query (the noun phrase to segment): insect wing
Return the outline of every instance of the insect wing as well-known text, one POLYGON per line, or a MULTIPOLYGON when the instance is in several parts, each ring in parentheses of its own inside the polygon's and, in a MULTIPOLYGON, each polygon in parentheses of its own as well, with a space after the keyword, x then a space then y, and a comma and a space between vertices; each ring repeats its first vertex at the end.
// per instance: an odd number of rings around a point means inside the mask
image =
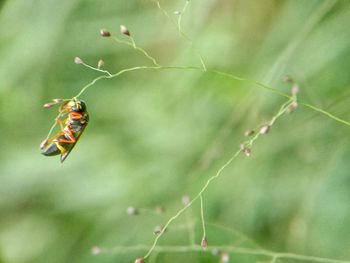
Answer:
POLYGON ((77 143, 81 135, 84 131, 87 125, 87 124, 83 126, 79 132, 75 137, 76 137, 76 141, 72 145, 65 153, 61 154, 61 159, 60 157, 61 163, 63 163, 65 159, 66 159, 77 143))

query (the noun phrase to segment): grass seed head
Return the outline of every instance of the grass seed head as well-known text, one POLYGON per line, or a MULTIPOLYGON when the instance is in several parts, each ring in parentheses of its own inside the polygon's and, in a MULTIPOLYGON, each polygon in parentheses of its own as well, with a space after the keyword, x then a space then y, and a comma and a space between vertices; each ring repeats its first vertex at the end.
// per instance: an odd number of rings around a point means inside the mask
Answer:
POLYGON ((108 31, 104 29, 101 29, 100 31, 100 35, 103 37, 110 37, 111 35, 112 34, 108 31))
POLYGON ((122 25, 120 25, 120 32, 125 35, 130 36, 131 36, 130 32, 126 26, 122 25))
POLYGON ((74 63, 77 64, 83 64, 84 63, 82 59, 79 57, 75 57, 74 59, 74 63))

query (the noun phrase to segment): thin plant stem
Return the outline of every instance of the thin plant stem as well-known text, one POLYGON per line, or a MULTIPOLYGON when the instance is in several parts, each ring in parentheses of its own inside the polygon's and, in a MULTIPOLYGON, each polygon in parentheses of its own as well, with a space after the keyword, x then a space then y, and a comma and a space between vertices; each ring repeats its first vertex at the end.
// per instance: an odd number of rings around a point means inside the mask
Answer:
MULTIPOLYGON (((74 97, 80 97, 88 88, 92 86, 98 81, 102 79, 107 79, 114 78, 128 72, 145 69, 158 70, 201 70, 201 67, 191 66, 138 66, 134 67, 121 70, 119 72, 109 75, 104 75, 96 78, 88 84, 81 89, 81 91, 74 97)), ((284 97, 292 100, 295 98, 291 95, 278 90, 262 83, 252 80, 240 77, 226 72, 215 70, 208 70, 208 72, 220 75, 237 81, 241 81, 253 84, 256 87, 268 90, 281 97, 284 97)), ((327 111, 298 99, 299 104, 318 112, 327 116, 332 119, 345 125, 350 126, 350 122, 339 117, 327 111)))
POLYGON ((101 72, 107 74, 109 76, 113 75, 109 72, 110 71, 100 69, 92 66, 88 64, 87 64, 84 62, 81 63, 81 64, 86 67, 95 71, 101 72))
MULTIPOLYGON (((316 262, 321 263, 350 263, 350 260, 340 260, 320 257, 304 255, 293 253, 276 252, 263 249, 257 249, 232 245, 218 245, 216 246, 207 246, 206 252, 209 253, 213 251, 218 249, 222 251, 238 254, 243 254, 261 256, 268 257, 275 260, 280 259, 292 259, 300 261, 316 262)), ((157 246, 154 251, 158 253, 183 253, 198 252, 202 252, 203 250, 199 245, 185 246, 163 246, 157 246)), ((148 249, 148 245, 137 245, 133 246, 117 246, 109 249, 105 248, 101 249, 101 253, 115 253, 119 254, 140 251, 144 251, 148 249)))
POLYGON ((140 52, 147 58, 156 66, 159 66, 160 68, 160 65, 156 60, 155 58, 148 54, 148 52, 142 48, 136 45, 136 43, 133 37, 129 36, 130 42, 122 40, 114 36, 111 38, 118 43, 123 44, 129 46, 130 46, 136 50, 140 52))
POLYGON ((200 208, 201 216, 202 228, 203 234, 202 238, 203 240, 207 238, 206 234, 205 219, 204 214, 204 210, 203 197, 204 196, 200 195, 200 208))
POLYGON ((185 4, 183 8, 180 12, 178 19, 177 24, 179 31, 182 31, 182 24, 181 26, 182 18, 183 16, 186 11, 187 8, 189 4, 189 0, 186 0, 185 4))

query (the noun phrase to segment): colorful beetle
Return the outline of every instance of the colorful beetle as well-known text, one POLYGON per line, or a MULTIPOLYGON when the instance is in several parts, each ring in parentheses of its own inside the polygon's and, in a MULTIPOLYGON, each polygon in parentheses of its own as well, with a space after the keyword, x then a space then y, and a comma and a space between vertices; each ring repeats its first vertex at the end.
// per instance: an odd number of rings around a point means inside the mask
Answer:
MULTIPOLYGON (((61 163, 65 160, 76 144, 87 125, 89 120, 89 116, 86 110, 86 106, 85 102, 76 98, 69 100, 64 100, 64 103, 59 107, 60 116, 67 114, 68 117, 63 121, 58 117, 57 122, 60 125, 61 129, 57 134, 46 140, 40 145, 41 153, 46 156, 52 156, 61 154, 61 163)), ((48 108, 57 103, 49 103, 48 108)))

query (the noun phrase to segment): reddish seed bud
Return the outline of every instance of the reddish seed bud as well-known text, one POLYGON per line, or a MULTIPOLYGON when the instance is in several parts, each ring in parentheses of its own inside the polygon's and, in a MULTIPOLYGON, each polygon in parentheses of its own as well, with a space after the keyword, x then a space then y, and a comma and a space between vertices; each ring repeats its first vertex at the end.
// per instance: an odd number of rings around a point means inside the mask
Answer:
POLYGON ((120 25, 120 32, 125 35, 130 36, 130 32, 126 26, 122 25, 120 25))
POLYGON ((251 149, 250 148, 246 148, 244 151, 244 154, 248 157, 252 156, 251 155, 251 149))
POLYGON ((137 208, 133 207, 128 207, 127 210, 127 214, 130 215, 138 215, 139 214, 139 210, 137 208))
POLYGON ((245 130, 244 136, 248 137, 253 135, 255 132, 254 130, 247 130, 246 132, 245 130))
POLYGON ((240 148, 244 154, 248 157, 252 156, 251 155, 251 149, 244 144, 242 144, 241 143, 240 148))
POLYGON ((97 255, 101 253, 102 251, 102 249, 101 248, 97 246, 93 246, 91 249, 91 253, 94 255, 97 255))
POLYGON ((270 126, 268 125, 263 125, 265 126, 261 127, 259 133, 260 131, 260 134, 264 135, 268 133, 270 129, 270 126))
POLYGON ((156 235, 158 235, 162 233, 163 232, 165 232, 165 230, 163 230, 163 227, 158 225, 158 226, 155 227, 153 233, 156 235))
POLYGON ((205 237, 203 237, 201 241, 201 247, 204 249, 208 248, 207 247, 207 238, 205 237))
POLYGON ((77 64, 83 64, 84 63, 82 59, 79 57, 75 57, 74 59, 74 63, 77 64))
POLYGON ((222 254, 221 259, 221 263, 229 263, 229 254, 226 252, 222 254))
POLYGON ((58 103, 62 102, 63 100, 64 99, 59 99, 55 98, 57 99, 53 99, 53 102, 58 103))
POLYGON ((158 214, 161 214, 165 212, 165 208, 164 207, 159 205, 160 206, 156 206, 155 208, 155 212, 158 214))
POLYGON ((40 149, 42 149, 47 145, 48 141, 48 139, 46 139, 42 141, 40 145, 40 149))
POLYGON ((110 37, 111 35, 112 34, 108 31, 104 29, 101 29, 100 31, 100 35, 103 37, 110 37))
POLYGON ((293 101, 288 107, 286 110, 287 113, 291 113, 295 111, 296 110, 298 106, 298 102, 297 101, 293 101))
POLYGON ((57 103, 47 103, 42 106, 45 108, 50 108, 56 104, 57 103))
POLYGON ((143 258, 139 258, 135 260, 134 263, 143 263, 144 262, 143 258))
POLYGON ((287 75, 283 77, 283 81, 286 83, 293 83, 294 82, 292 78, 289 76, 287 75))
POLYGON ((100 69, 104 66, 104 61, 101 59, 100 59, 97 64, 97 68, 100 69))
POLYGON ((184 195, 182 198, 182 202, 184 205, 188 205, 190 202, 190 197, 188 195, 184 195))

